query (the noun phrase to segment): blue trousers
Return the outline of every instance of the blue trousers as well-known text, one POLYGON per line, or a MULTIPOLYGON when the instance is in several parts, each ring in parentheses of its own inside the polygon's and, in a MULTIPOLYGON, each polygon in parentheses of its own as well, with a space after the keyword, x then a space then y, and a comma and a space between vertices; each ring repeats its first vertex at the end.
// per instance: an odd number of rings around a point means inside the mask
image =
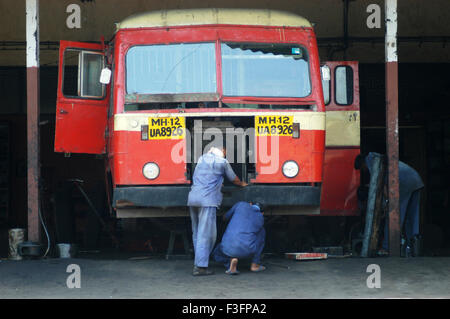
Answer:
MULTIPOLYGON (((238 249, 225 249, 228 254, 224 253, 224 243, 219 243, 216 247, 213 252, 213 257, 215 261, 223 263, 225 268, 229 269, 230 265, 231 258, 240 258, 244 259, 247 258, 251 258, 253 263, 260 264, 260 260, 262 252, 264 247, 265 241, 265 232, 264 227, 257 235, 256 240, 254 245, 245 249, 242 246, 238 249)), ((229 246, 234 246, 232 245, 228 245, 225 242, 225 245, 229 246)))
POLYGON ((198 267, 208 267, 210 255, 215 243, 217 234, 216 223, 216 207, 190 207, 190 213, 192 225, 193 244, 194 248, 195 258, 194 265, 198 267))
MULTIPOLYGON (((400 210, 400 219, 401 231, 404 225, 406 238, 409 240, 414 236, 419 234, 419 219, 420 197, 420 190, 416 190, 403 198, 400 198, 399 208, 400 210)), ((389 236, 389 222, 386 217, 385 226, 383 243, 382 245, 383 249, 388 250, 389 248, 388 242, 389 236)))

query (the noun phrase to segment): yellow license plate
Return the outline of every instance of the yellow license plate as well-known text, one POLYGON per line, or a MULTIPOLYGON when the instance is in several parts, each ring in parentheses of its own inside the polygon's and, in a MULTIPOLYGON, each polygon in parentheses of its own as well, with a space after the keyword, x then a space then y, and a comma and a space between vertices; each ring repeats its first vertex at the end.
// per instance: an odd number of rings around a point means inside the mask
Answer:
POLYGON ((255 128, 257 136, 292 136, 293 130, 293 116, 255 116, 255 128))
POLYGON ((157 118, 149 118, 148 121, 149 139, 183 139, 185 136, 185 117, 159 117, 157 118))

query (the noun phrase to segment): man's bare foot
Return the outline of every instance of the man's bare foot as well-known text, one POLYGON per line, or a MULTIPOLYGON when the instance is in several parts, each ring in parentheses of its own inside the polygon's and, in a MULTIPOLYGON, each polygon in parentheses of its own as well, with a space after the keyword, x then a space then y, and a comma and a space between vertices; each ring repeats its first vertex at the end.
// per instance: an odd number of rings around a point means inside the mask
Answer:
POLYGON ((264 271, 266 268, 264 266, 254 263, 252 263, 250 269, 253 272, 257 272, 264 271))
POLYGON ((237 269, 238 259, 236 258, 232 258, 230 264, 229 272, 234 273, 238 270, 237 269))

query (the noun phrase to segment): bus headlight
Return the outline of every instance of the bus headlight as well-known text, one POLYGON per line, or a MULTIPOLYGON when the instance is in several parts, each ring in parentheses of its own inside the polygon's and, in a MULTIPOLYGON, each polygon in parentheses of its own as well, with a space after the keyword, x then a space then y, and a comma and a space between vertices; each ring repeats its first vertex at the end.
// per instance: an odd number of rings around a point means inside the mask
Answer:
POLYGON ((299 172, 299 168, 298 164, 294 161, 292 160, 288 160, 290 161, 287 161, 283 164, 282 169, 283 175, 289 178, 293 178, 293 177, 297 176, 298 172, 299 172))
POLYGON ((159 167, 156 163, 150 162, 151 163, 146 163, 143 168, 143 174, 146 178, 151 180, 156 179, 159 175, 160 171, 159 167))

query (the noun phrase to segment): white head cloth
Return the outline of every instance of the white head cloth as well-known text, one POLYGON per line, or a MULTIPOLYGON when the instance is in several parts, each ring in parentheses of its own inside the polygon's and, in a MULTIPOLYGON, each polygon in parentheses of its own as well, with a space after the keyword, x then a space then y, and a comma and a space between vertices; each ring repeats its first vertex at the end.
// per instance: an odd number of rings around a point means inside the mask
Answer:
POLYGON ((207 152, 210 153, 211 153, 219 157, 224 158, 224 154, 223 154, 222 150, 219 150, 221 149, 215 147, 211 147, 211 149, 207 152))

